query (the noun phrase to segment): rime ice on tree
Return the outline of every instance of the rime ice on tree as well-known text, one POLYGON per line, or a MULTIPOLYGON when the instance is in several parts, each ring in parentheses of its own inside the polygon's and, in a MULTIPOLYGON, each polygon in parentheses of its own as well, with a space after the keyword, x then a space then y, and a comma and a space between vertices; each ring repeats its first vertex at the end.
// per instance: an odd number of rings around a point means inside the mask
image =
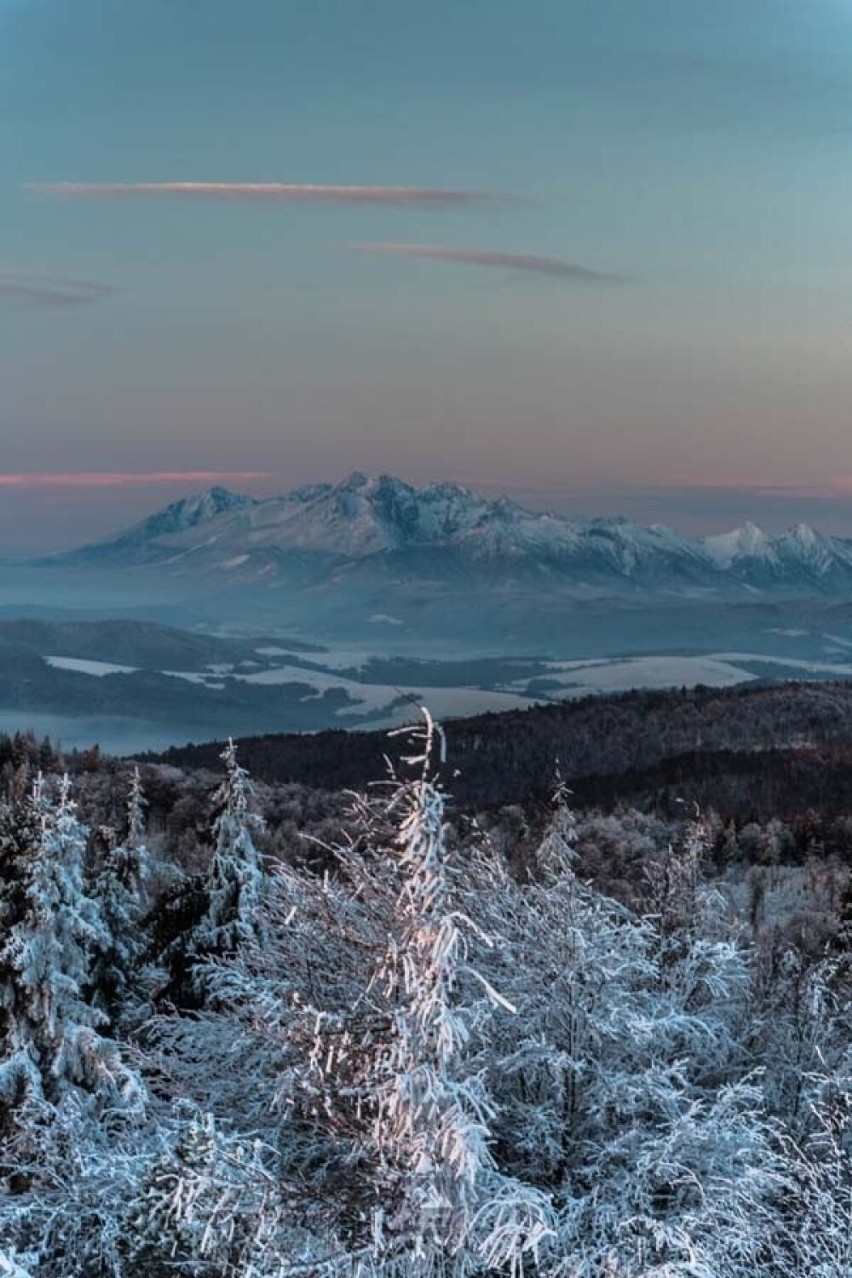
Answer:
POLYGON ((220 954, 231 953, 255 937, 258 924, 258 911, 263 891, 263 876, 259 854, 252 839, 252 830, 262 828, 263 822, 250 808, 251 786, 247 771, 239 765, 234 741, 230 740, 221 757, 225 765, 225 777, 214 798, 219 814, 214 822, 215 849, 207 880, 208 906, 206 916, 199 930, 199 938, 202 948, 220 954))
POLYGON ((28 1076, 30 1087, 50 1101, 59 1100, 68 1088, 81 1088, 105 1103, 122 1106, 138 1104, 142 1096, 139 1080, 122 1065, 116 1046, 98 1033, 105 1019, 91 1001, 92 958, 96 948, 107 944, 108 937, 99 908, 84 891, 83 862, 87 829, 78 821, 68 776, 60 782, 58 804, 51 803, 40 776, 18 818, 15 885, 4 894, 3 911, 6 931, 0 954, 0 996, 3 1065, 0 1074, 0 1086, 7 1096, 16 1076, 28 1076))
POLYGON ((401 882, 388 954, 372 980, 391 1016, 391 1032, 364 1081, 376 1111, 372 1139, 379 1156, 378 1184, 385 1199, 374 1214, 375 1259, 401 1273, 429 1272, 436 1265, 463 1273, 470 1265, 519 1266, 525 1253, 532 1257, 549 1231, 550 1209, 545 1196, 500 1174, 491 1153, 489 1123, 496 1113, 481 1073, 470 1068, 465 1057, 473 1021, 485 1018, 488 999, 508 1006, 467 961, 469 944, 478 929, 455 905, 445 840, 445 796, 431 769, 436 746, 443 752, 443 735, 425 710, 425 726, 413 735, 415 751, 402 761, 415 772, 412 780, 399 780, 387 802, 387 815, 396 832, 393 841, 401 882), (466 1005, 462 982, 470 999, 472 986, 480 991, 473 1003, 466 1005))
POLYGON ((98 998, 113 1016, 118 1014, 129 998, 130 989, 146 943, 141 923, 147 904, 147 883, 150 871, 148 851, 145 842, 145 801, 138 766, 133 770, 127 801, 125 838, 107 850, 101 871, 95 883, 95 891, 107 937, 97 946, 96 982, 98 998))

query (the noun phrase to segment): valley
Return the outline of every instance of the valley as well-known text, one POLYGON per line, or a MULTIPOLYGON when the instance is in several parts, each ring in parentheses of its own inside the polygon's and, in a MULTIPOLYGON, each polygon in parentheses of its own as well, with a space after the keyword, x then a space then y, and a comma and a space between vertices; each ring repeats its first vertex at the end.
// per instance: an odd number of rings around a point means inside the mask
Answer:
POLYGON ((354 645, 326 646, 283 635, 214 634, 134 621, 55 622, 26 620, 0 623, 0 732, 28 728, 81 750, 97 742, 106 752, 127 754, 235 735, 392 727, 411 720, 424 702, 441 719, 461 718, 628 690, 700 686, 725 688, 752 683, 852 678, 852 664, 841 636, 813 630, 780 637, 764 631, 749 648, 701 651, 680 649, 563 658, 472 653, 449 644, 380 651, 354 645))
POLYGON ((105 541, 52 556, 0 566, 0 725, 28 726, 81 748, 95 741, 110 752, 127 753, 237 734, 387 727, 407 721, 423 701, 444 720, 627 689, 852 678, 852 543, 800 526, 773 538, 749 524, 732 533, 693 541, 658 525, 646 528, 623 519, 578 519, 528 510, 506 499, 490 500, 458 485, 435 484, 419 489, 387 475, 372 479, 356 473, 338 485, 320 484, 261 500, 216 488, 182 499, 105 541))

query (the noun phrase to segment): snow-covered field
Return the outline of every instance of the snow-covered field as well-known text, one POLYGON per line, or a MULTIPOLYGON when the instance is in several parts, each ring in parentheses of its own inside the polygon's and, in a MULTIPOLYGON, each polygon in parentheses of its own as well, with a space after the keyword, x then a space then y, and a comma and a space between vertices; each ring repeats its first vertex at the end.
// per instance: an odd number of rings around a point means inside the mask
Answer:
POLYGON ((112 674, 127 674, 136 672, 137 667, 116 664, 103 661, 55 656, 47 656, 45 660, 47 664, 57 669, 73 671, 97 677, 101 677, 112 674))
POLYGON ((660 688, 700 684, 723 687, 747 681, 756 677, 724 656, 655 656, 622 659, 558 662, 551 665, 544 678, 563 684, 565 696, 575 696, 643 688, 660 688))
MULTIPOLYGON (((257 660, 212 663, 202 670, 180 671, 164 668, 160 674, 197 686, 200 695, 242 685, 253 689, 303 685, 295 700, 303 707, 317 701, 316 728, 336 723, 351 728, 393 727, 411 718, 417 705, 426 704, 439 719, 524 709, 534 704, 639 689, 660 689, 700 685, 725 688, 773 675, 780 679, 852 679, 852 662, 779 655, 736 650, 693 655, 680 653, 563 660, 528 660, 529 671, 519 675, 517 661, 502 668, 499 660, 470 658, 462 686, 452 684, 459 677, 458 654, 449 650, 417 658, 411 653, 399 660, 400 682, 388 679, 388 666, 378 657, 371 673, 370 660, 377 655, 365 647, 346 644, 337 649, 312 652, 304 659, 320 669, 306 668, 292 651, 271 642, 253 649, 257 660), (349 701, 335 710, 334 703, 323 705, 323 695, 337 689, 345 693, 349 701), (424 684, 419 683, 418 659, 429 665, 424 684), (447 661, 446 683, 442 679, 441 660, 447 661)), ((200 736, 182 723, 180 731, 140 720, 137 735, 123 712, 93 720, 24 713, 14 711, 16 727, 25 719, 39 719, 38 728, 71 744, 98 739, 106 750, 157 748, 200 736)), ((52 655, 46 658, 49 666, 99 680, 118 674, 131 675, 140 668, 103 660, 52 655)), ((292 730, 285 711, 280 731, 292 730)), ((220 735, 226 734, 230 726, 223 722, 220 735)))
POLYGON ((841 679, 852 677, 852 664, 820 661, 735 652, 719 654, 720 659, 735 662, 750 662, 787 668, 792 678, 800 677, 805 678, 809 675, 821 675, 841 679))
MULTIPOLYGON (((362 715, 389 708, 388 722, 405 721, 409 713, 405 708, 391 709, 393 703, 404 697, 409 704, 420 704, 427 700, 432 713, 440 717, 469 715, 491 710, 523 709, 542 699, 510 691, 452 687, 430 687, 426 690, 411 686, 366 683, 345 678, 333 671, 309 670, 297 665, 282 665, 267 670, 245 674, 233 672, 232 677, 249 685, 273 686, 291 683, 309 684, 317 697, 332 689, 343 689, 355 704, 339 711, 340 718, 362 715)), ((175 676, 197 683, 205 682, 207 676, 195 673, 169 672, 175 676)))

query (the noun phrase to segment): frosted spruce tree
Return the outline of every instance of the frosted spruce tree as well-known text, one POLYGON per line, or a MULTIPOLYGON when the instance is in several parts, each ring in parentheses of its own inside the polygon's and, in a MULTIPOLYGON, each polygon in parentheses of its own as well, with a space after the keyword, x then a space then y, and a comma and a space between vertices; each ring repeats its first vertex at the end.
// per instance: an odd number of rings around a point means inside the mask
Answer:
POLYGON ((520 883, 507 874, 492 892, 483 882, 481 926, 506 940, 487 957, 486 975, 522 1010, 517 1023, 506 1021, 490 1055, 489 1075, 500 1110, 492 1128, 502 1150, 524 1180, 552 1191, 557 1209, 556 1238, 547 1244, 543 1266, 577 1278, 701 1275, 706 1278, 754 1273, 772 1241, 771 1221, 783 1179, 759 1079, 752 1077, 740 1034, 749 1000, 749 975, 745 955, 704 905, 668 916, 641 917, 578 879, 574 843, 563 836, 564 816, 558 808, 545 837, 539 882, 520 883))
POLYGON ((374 1158, 376 1205, 373 1211, 373 1258, 381 1270, 405 1276, 522 1267, 525 1258, 532 1263, 550 1229, 551 1213, 547 1196, 501 1173, 492 1153, 490 1126, 496 1110, 485 1084, 481 1055, 493 1006, 514 1011, 468 962, 470 944, 494 944, 460 907, 446 848, 445 794, 433 769, 436 757, 443 759, 443 735, 424 709, 425 725, 412 736, 414 751, 402 760, 414 776, 394 781, 383 815, 393 833, 388 853, 395 859, 398 888, 387 951, 370 984, 373 994, 388 1018, 388 1031, 364 1056, 364 1101, 373 1121, 365 1146, 374 1158))
POLYGON ((247 771, 238 764, 236 747, 230 739, 221 756, 225 766, 225 777, 213 796, 212 855, 208 872, 179 885, 159 905, 154 922, 154 954, 167 969, 169 979, 161 992, 161 1000, 183 1007, 199 1007, 204 1001, 209 986, 211 962, 230 958, 256 939, 260 926, 260 905, 264 894, 265 874, 252 834, 263 828, 263 819, 252 809, 252 788, 247 771))
POLYGON ((214 823, 215 849, 207 880, 208 909, 199 935, 200 944, 214 954, 230 954, 256 938, 259 922, 259 908, 263 893, 264 879, 260 856, 251 833, 262 828, 264 821, 251 809, 252 788, 247 771, 239 765, 234 741, 230 739, 221 757, 225 766, 225 777, 214 798, 218 813, 214 823))
POLYGON ((78 820, 67 775, 60 782, 58 804, 49 800, 41 776, 13 818, 15 837, 4 885, 3 916, 4 931, 0 954, 0 1092, 9 1103, 23 1086, 53 1103, 69 1088, 79 1088, 107 1104, 135 1104, 139 1099, 137 1078, 121 1065, 116 1048, 99 1034, 104 1015, 93 1007, 91 997, 92 959, 96 948, 106 944, 107 934, 96 903, 84 892, 83 865, 87 830, 78 820))
POLYGON ((83 866, 86 832, 77 817, 67 776, 60 783, 57 803, 52 803, 39 776, 28 799, 5 818, 2 912, 4 931, 0 954, 0 1237, 34 1260, 34 1272, 49 1278, 82 1278, 96 1272, 118 1278, 119 1270, 106 1264, 121 1231, 116 1185, 132 1188, 134 1159, 125 1148, 125 1139, 134 1140, 149 1098, 140 1076, 126 1065, 117 1044, 102 1034, 104 1016, 92 1003, 91 979, 94 950, 105 941, 105 930, 95 903, 84 891, 83 866))
POLYGON ((94 980, 98 1002, 114 1021, 126 1008, 133 983, 147 945, 147 938, 143 920, 148 905, 149 855, 145 840, 145 802, 139 769, 135 767, 131 777, 127 800, 124 838, 108 847, 93 887, 93 893, 98 903, 104 928, 96 949, 94 980))
POLYGON ((569 802, 571 793, 558 768, 552 798, 552 814, 536 854, 536 865, 539 872, 544 878, 558 880, 567 873, 571 873, 577 858, 578 822, 569 802))

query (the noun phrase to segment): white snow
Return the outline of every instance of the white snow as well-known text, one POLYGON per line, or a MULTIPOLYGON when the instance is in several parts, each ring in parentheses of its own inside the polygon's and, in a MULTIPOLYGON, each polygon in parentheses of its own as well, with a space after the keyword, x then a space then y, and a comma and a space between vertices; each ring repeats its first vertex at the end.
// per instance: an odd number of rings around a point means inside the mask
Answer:
MULTIPOLYGON (((701 684, 717 687, 730 686, 756 678, 753 674, 737 666, 725 656, 707 656, 656 655, 612 660, 556 662, 541 675, 542 679, 557 680, 563 684, 565 697, 576 697, 596 693, 624 691, 636 688, 662 688, 701 684)), ((528 678, 513 682, 512 687, 527 686, 528 678)), ((552 689, 550 696, 558 694, 552 689)))
POLYGON ((54 668, 82 673, 98 677, 120 673, 135 673, 138 668, 130 666, 100 661, 56 656, 48 656, 44 658, 48 665, 54 668))
POLYGON ((436 719, 470 716, 488 712, 524 709, 542 703, 543 698, 471 688, 443 687, 437 688, 429 687, 419 692, 397 688, 393 689, 394 697, 406 692, 411 698, 410 702, 395 709, 387 723, 403 723, 417 718, 417 706, 426 704, 436 719))
POLYGON ((789 668, 793 671, 831 675, 841 678, 847 678, 852 677, 852 665, 799 659, 794 657, 783 657, 760 654, 739 653, 735 652, 715 654, 722 660, 757 662, 789 668))
POLYGON ((741 527, 724 534, 705 537, 702 542, 705 550, 720 567, 728 567, 737 560, 744 557, 766 559, 772 557, 772 542, 762 530, 750 521, 741 527))
MULTIPOLYGON (((315 697, 330 689, 343 689, 356 704, 340 710, 341 716, 359 715, 385 709, 401 696, 410 698, 410 705, 389 713, 387 722, 407 721, 417 706, 427 701, 432 713, 439 717, 456 716, 494 710, 523 709, 542 699, 508 691, 494 691, 471 688, 442 687, 423 689, 412 686, 361 683, 330 672, 307 670, 295 665, 283 665, 273 669, 245 675, 235 674, 239 681, 254 685, 274 686, 292 683, 309 684, 315 697)), ((203 681, 198 675, 170 672, 193 682, 203 681)))

